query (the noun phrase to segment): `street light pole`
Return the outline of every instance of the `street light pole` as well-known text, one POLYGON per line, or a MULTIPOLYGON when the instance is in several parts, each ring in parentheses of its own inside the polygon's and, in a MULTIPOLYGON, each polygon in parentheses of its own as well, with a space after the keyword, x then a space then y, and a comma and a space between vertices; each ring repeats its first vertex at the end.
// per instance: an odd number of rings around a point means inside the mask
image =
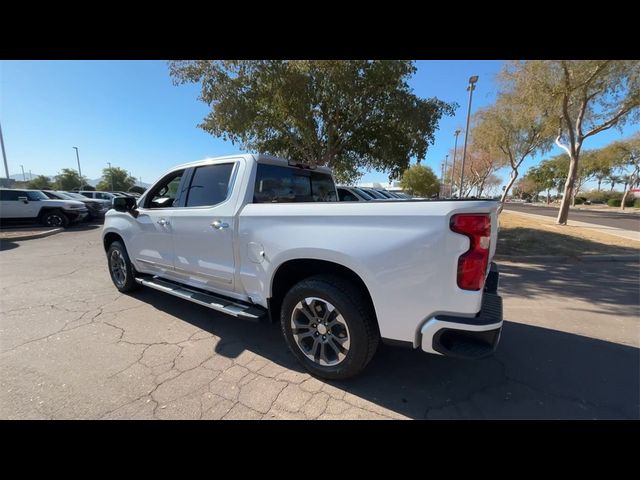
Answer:
POLYGON ((445 197, 447 196, 446 193, 446 184, 445 177, 448 164, 448 154, 446 154, 445 157, 443 173, 442 179, 443 187, 444 192, 443 192, 445 197))
POLYGON ((24 169, 23 165, 20 165, 22 170, 23 181, 26 181, 26 178, 24 169))
POLYGON ((465 136, 465 140, 463 152, 462 167, 461 171, 460 184, 460 196, 462 196, 463 191, 464 169, 466 156, 468 136, 469 131, 470 115, 472 96, 473 90, 475 89, 475 85, 478 80, 479 76, 472 76, 469 80, 469 84, 466 91, 469 91, 469 99, 467 116, 465 136))
POLYGON ((8 166, 5 149, 2 131, 1 127, 1 123, 0 125, 0 141, 2 152, 4 164, 6 178, 9 179, 9 173, 8 166))
POLYGON ((456 161, 457 149, 457 145, 458 137, 461 132, 461 130, 460 129, 456 129, 454 133, 455 137, 454 154, 453 162, 452 162, 451 183, 451 195, 453 198, 454 180, 455 167, 456 161))
POLYGON ((112 193, 114 191, 113 176, 113 172, 111 167, 111 163, 109 162, 107 162, 107 163, 109 167, 110 176, 111 184, 111 189, 112 193))
POLYGON ((76 150, 77 161, 79 174, 80 180, 80 190, 82 190, 83 184, 81 171, 80 162, 79 158, 78 147, 71 147, 76 150))

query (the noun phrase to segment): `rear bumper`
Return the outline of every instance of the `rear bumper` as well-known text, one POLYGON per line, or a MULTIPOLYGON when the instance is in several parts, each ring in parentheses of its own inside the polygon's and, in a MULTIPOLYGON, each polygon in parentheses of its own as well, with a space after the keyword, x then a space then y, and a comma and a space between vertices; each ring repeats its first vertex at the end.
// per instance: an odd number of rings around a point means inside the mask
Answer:
POLYGON ((475 317, 459 317, 448 315, 438 315, 428 320, 421 329, 421 348, 425 352, 454 357, 470 359, 477 359, 493 354, 498 344, 502 329, 503 317, 502 298, 497 294, 499 278, 499 272, 496 264, 492 262, 490 272, 486 280, 481 309, 475 317))

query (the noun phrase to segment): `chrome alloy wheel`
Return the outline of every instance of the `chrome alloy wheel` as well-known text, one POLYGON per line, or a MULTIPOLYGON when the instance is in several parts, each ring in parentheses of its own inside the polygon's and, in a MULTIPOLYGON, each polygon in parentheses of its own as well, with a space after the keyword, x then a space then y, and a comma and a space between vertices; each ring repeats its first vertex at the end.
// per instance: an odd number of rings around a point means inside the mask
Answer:
POLYGON ((333 366, 339 364, 345 359, 350 347, 350 335, 348 327, 340 312, 330 303, 320 298, 314 297, 308 297, 297 303, 292 312, 290 323, 295 343, 307 358, 322 366, 333 366))
POLYGON ((56 213, 51 214, 47 215, 45 222, 46 226, 52 226, 57 227, 62 226, 64 222, 62 216, 56 213))
POLYGON ((112 275, 114 281, 118 287, 122 287, 125 285, 127 272, 126 271, 126 265, 125 260, 122 254, 119 250, 112 250, 110 257, 110 268, 112 275))

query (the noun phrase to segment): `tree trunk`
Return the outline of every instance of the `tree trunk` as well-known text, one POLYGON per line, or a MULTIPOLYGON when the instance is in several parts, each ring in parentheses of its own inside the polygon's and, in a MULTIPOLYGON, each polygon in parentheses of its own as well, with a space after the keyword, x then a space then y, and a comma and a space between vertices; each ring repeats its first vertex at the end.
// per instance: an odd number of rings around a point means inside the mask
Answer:
POLYGON ((517 170, 512 170, 510 177, 510 179, 504 191, 503 192, 498 209, 497 213, 500 214, 502 211, 504 207, 504 203, 507 196, 511 188, 518 176, 518 174, 517 170))
POLYGON ((600 192, 601 189, 601 185, 602 179, 598 178, 600 179, 598 179, 597 192, 600 192))
POLYGON ((625 185, 624 195, 623 195, 621 203, 621 210, 624 211, 625 209, 625 202, 631 190, 636 182, 637 178, 636 176, 639 174, 640 169, 637 165, 636 168, 634 172, 632 173, 631 177, 625 185))
POLYGON ((548 206, 550 203, 550 189, 547 189, 547 195, 546 202, 548 206))
POLYGON ((562 225, 566 225, 567 223, 569 211, 569 207, 572 201, 573 193, 578 167, 578 158, 574 153, 570 157, 570 163, 568 177, 564 189, 562 201, 556 223, 562 225))

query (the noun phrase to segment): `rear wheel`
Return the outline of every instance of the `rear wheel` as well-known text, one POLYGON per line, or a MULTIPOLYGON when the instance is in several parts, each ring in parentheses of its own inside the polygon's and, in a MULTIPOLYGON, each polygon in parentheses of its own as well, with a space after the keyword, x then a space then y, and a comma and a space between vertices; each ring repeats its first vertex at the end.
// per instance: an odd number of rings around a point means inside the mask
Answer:
POLYGON ((361 290, 342 278, 331 275, 318 275, 299 282, 288 292, 283 300, 281 311, 281 327, 288 346, 301 364, 314 375, 328 379, 345 379, 360 373, 373 357, 379 342, 379 333, 372 309, 368 300, 361 290))
POLYGON ((69 220, 67 216, 63 212, 59 210, 51 210, 43 213, 41 218, 42 224, 48 227, 66 228, 69 224, 69 220))
POLYGON ((126 249, 120 241, 115 241, 110 244, 107 254, 109 271, 112 280, 117 289, 121 292, 126 293, 139 289, 140 285, 135 280, 135 270, 129 259, 126 249))

